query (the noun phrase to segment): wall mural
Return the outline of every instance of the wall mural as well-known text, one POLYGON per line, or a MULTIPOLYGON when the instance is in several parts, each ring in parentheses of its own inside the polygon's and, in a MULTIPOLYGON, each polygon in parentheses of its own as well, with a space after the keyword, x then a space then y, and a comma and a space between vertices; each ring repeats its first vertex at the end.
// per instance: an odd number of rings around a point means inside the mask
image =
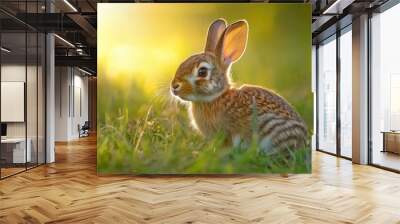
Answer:
POLYGON ((306 4, 234 4, 208 3, 204 4, 99 4, 98 31, 98 118, 97 169, 100 174, 230 174, 253 173, 309 173, 311 169, 311 143, 313 112, 313 96, 311 90, 311 7, 306 4))

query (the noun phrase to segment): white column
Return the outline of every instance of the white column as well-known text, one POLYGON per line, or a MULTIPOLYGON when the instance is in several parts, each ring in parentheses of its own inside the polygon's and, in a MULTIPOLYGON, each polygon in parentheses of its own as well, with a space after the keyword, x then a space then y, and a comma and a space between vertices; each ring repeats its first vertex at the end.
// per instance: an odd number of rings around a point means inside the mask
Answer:
POLYGON ((51 163, 55 161, 55 147, 54 143, 55 129, 55 51, 54 34, 47 34, 46 39, 46 59, 47 63, 46 72, 46 87, 47 85, 46 94, 47 107, 46 110, 46 141, 47 145, 46 152, 46 163, 51 163))
POLYGON ((365 14, 353 19, 352 30, 352 60, 353 64, 352 69, 353 76, 352 83, 352 93, 353 97, 352 102, 352 159, 354 163, 363 164, 368 164, 368 16, 365 14))
MULTIPOLYGON (((55 45, 54 34, 50 33, 46 35, 46 163, 50 163, 55 162, 55 146, 54 142, 55 130, 55 45)), ((51 1, 46 1, 46 12, 54 12, 54 6, 51 1)))

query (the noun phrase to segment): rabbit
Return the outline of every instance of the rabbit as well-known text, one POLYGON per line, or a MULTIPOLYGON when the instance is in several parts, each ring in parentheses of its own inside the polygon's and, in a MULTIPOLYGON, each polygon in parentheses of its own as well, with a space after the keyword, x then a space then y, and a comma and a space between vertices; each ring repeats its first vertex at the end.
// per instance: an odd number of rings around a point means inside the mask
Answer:
POLYGON ((248 24, 246 20, 240 20, 228 26, 224 19, 217 19, 209 26, 204 52, 190 56, 179 66, 171 83, 171 93, 182 101, 188 101, 190 117, 195 128, 199 130, 202 135, 209 137, 221 131, 226 135, 229 144, 235 147, 248 147, 254 136, 258 136, 258 148, 268 153, 273 153, 283 149, 294 149, 307 146, 307 126, 299 115, 285 99, 272 91, 259 86, 246 85, 236 88, 232 84, 230 71, 232 64, 239 60, 245 51, 248 37, 248 24))

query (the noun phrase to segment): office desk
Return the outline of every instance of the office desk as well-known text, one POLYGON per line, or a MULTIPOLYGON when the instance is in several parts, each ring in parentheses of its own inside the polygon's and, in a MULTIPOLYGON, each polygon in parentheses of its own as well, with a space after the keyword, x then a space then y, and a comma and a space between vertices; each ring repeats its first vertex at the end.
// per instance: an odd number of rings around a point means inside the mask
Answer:
POLYGON ((2 150, 1 154, 2 158, 7 162, 5 163, 12 163, 16 164, 28 162, 31 162, 31 148, 32 142, 30 138, 27 138, 26 142, 28 143, 26 149, 26 154, 25 151, 25 138, 8 138, 4 139, 1 139, 1 150, 2 150))

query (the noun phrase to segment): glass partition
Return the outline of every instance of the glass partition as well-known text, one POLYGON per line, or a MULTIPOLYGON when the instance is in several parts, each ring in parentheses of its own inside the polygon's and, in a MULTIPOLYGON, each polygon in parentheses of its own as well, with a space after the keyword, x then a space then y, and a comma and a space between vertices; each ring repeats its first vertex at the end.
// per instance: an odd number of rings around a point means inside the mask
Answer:
POLYGON ((26 163, 31 161, 31 152, 26 140, 27 127, 26 124, 26 91, 27 87, 26 82, 27 69, 26 64, 27 57, 26 46, 26 32, 11 32, 7 33, 3 32, 1 35, 2 54, 1 59, 1 103, 1 123, 2 129, 1 146, 1 156, 2 166, 1 174, 3 178, 25 170, 26 168, 26 163))
MULTIPOLYGON (((45 35, 38 30, 20 21, 16 20, 11 16, 0 12, 0 45, 1 49, 0 66, 0 83, 1 102, 0 109, 1 130, 0 159, 0 177, 1 179, 37 166, 45 162, 45 62, 46 55, 45 48, 45 35)), ((26 12, 33 13, 42 13, 44 1, 19 1, 17 11, 20 13, 26 12)), ((7 3, 1 2, 0 6, 7 3)))
POLYGON ((370 155, 372 164, 400 171, 400 102, 399 98, 400 94, 400 65, 399 61, 400 43, 400 33, 397 27, 400 20, 400 4, 399 4, 381 13, 374 15, 371 20, 372 47, 371 52, 372 63, 371 82, 371 112, 370 110, 372 150, 370 155))
POLYGON ((342 31, 340 38, 340 102, 340 155, 349 158, 353 157, 352 156, 352 38, 351 25, 342 31))
POLYGON ((336 36, 333 36, 326 41, 320 44, 318 48, 318 61, 317 59, 318 67, 318 115, 318 149, 327 152, 336 154, 336 79, 337 75, 336 70, 336 36))

